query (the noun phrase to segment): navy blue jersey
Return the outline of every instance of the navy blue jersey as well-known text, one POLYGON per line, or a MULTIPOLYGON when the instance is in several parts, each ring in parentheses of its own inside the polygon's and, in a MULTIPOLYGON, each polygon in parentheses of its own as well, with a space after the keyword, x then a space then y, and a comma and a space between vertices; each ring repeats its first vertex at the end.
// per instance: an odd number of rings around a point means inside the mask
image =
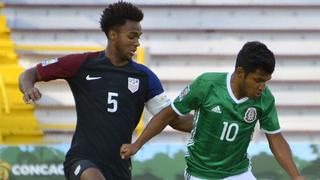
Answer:
POLYGON ((99 52, 69 55, 58 59, 49 60, 37 65, 37 69, 42 80, 47 81, 55 79, 66 79, 72 91, 75 100, 77 115, 77 123, 70 150, 68 152, 66 158, 66 162, 77 158, 88 159, 95 163, 103 171, 111 171, 119 177, 127 178, 131 178, 131 165, 130 160, 122 160, 119 154, 120 146, 125 143, 131 143, 131 139, 133 132, 139 121, 144 107, 145 102, 160 94, 164 91, 158 77, 150 70, 146 67, 131 60, 125 65, 120 67, 114 66, 106 56, 104 51, 99 52))

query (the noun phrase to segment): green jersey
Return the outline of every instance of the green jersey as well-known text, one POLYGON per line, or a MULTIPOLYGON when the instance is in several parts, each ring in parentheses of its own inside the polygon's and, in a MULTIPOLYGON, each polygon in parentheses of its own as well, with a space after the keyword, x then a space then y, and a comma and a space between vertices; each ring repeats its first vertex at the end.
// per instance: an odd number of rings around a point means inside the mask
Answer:
POLYGON ((193 176, 206 179, 219 179, 243 173, 248 170, 250 162, 247 156, 247 151, 254 129, 256 122, 259 121, 260 127, 267 133, 275 133, 280 132, 280 128, 274 98, 267 86, 260 96, 255 99, 244 98, 239 100, 235 97, 231 89, 231 73, 205 73, 197 78, 193 83, 185 88, 180 95, 176 98, 172 104, 173 109, 180 115, 186 114, 195 109, 194 129, 193 129, 190 140, 188 144, 186 156, 187 172, 193 176))

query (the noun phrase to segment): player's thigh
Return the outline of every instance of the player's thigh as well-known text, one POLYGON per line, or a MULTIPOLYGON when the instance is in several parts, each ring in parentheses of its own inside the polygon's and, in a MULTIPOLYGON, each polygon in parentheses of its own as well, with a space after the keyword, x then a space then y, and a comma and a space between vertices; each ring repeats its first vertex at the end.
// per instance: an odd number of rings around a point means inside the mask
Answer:
POLYGON ((92 162, 88 160, 79 160, 75 162, 74 162, 69 170, 68 175, 68 180, 87 180, 91 179, 100 180, 105 180, 105 179, 102 173, 96 165, 92 162))
POLYGON ((229 177, 224 179, 225 180, 256 180, 256 179, 252 173, 252 171, 250 170, 248 171, 247 171, 243 173, 238 175, 232 176, 229 177))
POLYGON ((89 168, 85 170, 84 171, 81 175, 80 178, 80 180, 106 180, 103 175, 100 171, 99 169, 95 168, 89 168))

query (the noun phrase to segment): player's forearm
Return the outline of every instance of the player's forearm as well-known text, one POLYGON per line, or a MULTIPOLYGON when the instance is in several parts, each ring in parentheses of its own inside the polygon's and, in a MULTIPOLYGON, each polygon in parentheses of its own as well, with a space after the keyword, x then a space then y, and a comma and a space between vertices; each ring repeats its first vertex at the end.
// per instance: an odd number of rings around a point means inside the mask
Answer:
POLYGON ((275 157, 278 162, 286 171, 292 179, 294 179, 300 176, 299 172, 294 162, 290 148, 287 142, 282 136, 282 135, 277 136, 279 137, 274 138, 274 140, 273 141, 269 141, 270 148, 275 157))
POLYGON ((297 167, 296 167, 292 157, 292 153, 291 153, 290 149, 286 149, 290 147, 283 147, 281 148, 285 148, 281 150, 278 148, 275 149, 279 149, 273 152, 276 158, 279 163, 286 171, 292 179, 296 178, 296 177, 300 176, 299 171, 298 173, 297 167))
POLYGON ((151 119, 147 126, 142 133, 135 143, 137 146, 138 144, 139 149, 148 141, 153 137, 160 133, 170 122, 176 118, 177 118, 177 115, 175 114, 170 106, 168 106, 162 110, 151 119))
POLYGON ((22 93, 23 93, 28 89, 33 88, 36 81, 37 82, 39 80, 37 74, 37 73, 35 68, 32 68, 28 69, 22 73, 20 74, 19 79, 19 88, 22 93))

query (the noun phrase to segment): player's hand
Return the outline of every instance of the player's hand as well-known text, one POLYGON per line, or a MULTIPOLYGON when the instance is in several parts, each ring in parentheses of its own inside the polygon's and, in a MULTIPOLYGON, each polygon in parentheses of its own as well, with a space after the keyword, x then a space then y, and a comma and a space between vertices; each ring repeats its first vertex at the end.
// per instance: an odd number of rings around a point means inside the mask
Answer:
POLYGON ((120 155, 122 159, 127 159, 131 157, 132 155, 136 154, 136 152, 140 149, 138 145, 135 143, 131 144, 123 144, 120 148, 120 155))
POLYGON ((30 88, 24 91, 23 96, 23 100, 26 102, 24 103, 30 104, 32 102, 39 100, 41 97, 42 96, 40 92, 37 88, 33 87, 34 88, 30 88))

